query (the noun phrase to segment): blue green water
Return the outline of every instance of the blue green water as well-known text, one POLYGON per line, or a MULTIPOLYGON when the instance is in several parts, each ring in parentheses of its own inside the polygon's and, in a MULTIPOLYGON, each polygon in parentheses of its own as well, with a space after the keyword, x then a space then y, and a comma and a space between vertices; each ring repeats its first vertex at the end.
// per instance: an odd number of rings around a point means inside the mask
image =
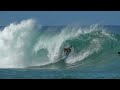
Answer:
POLYGON ((31 20, 25 20, 18 24, 12 23, 8 26, 4 27, 1 28, 0 33, 0 78, 3 79, 57 79, 103 79, 101 78, 110 79, 119 79, 120 77, 120 55, 117 54, 120 50, 120 26, 110 25, 94 25, 84 26, 72 24, 73 25, 55 26, 42 26, 37 24, 36 21, 29 19, 31 20), (65 59, 65 53, 63 52, 64 48, 70 47, 68 46, 72 46, 71 51, 71 53, 65 59))
POLYGON ((115 72, 113 71, 114 72, 108 71, 87 71, 73 70, 75 69, 71 70, 57 70, 41 69, 1 69, 0 72, 0 79, 119 79, 120 77, 120 73, 119 73, 120 71, 115 72))

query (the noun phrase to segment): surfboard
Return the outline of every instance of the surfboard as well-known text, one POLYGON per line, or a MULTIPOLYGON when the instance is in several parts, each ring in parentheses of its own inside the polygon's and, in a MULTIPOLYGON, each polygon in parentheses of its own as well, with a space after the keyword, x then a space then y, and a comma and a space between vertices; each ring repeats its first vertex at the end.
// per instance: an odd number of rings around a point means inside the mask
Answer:
POLYGON ((62 59, 65 59, 69 56, 70 52, 68 55, 64 55, 62 59))
POLYGON ((62 60, 63 59, 66 59, 67 57, 68 56, 63 56, 62 60))

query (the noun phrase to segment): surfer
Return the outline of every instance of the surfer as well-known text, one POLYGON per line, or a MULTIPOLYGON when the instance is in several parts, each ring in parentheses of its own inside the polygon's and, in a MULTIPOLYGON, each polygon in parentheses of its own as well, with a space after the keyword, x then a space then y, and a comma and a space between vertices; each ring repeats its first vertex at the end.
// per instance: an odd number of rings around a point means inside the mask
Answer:
POLYGON ((65 52, 67 57, 71 51, 72 46, 68 47, 70 48, 64 48, 64 54, 65 52))

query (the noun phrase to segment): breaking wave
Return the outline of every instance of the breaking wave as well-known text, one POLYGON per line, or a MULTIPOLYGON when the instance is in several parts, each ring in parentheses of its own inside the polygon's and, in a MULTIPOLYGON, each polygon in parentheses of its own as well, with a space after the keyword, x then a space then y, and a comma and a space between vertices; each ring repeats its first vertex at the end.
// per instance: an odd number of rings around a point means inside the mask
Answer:
POLYGON ((77 67, 81 65, 81 63, 86 63, 86 65, 94 65, 105 64, 107 60, 107 62, 108 62, 114 58, 115 58, 115 54, 117 49, 118 51, 120 47, 119 42, 120 37, 119 34, 111 33, 106 31, 102 26, 98 25, 94 25, 86 27, 83 27, 79 25, 75 25, 57 26, 43 26, 39 25, 36 21, 32 19, 27 19, 29 20, 24 20, 19 23, 12 23, 8 26, 4 27, 0 32, 0 68, 16 68, 37 67, 49 67, 58 68, 62 67, 63 68, 76 66, 77 67), (65 56, 63 50, 66 47, 72 46, 72 50, 68 57, 64 58, 65 56))

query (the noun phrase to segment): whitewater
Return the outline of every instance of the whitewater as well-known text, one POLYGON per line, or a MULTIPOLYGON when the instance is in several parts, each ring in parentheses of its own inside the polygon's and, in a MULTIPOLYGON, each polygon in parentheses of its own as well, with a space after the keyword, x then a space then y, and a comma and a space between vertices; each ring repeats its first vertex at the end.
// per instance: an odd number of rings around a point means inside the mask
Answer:
POLYGON ((104 26, 96 24, 94 25, 86 26, 82 26, 77 24, 49 26, 43 26, 33 19, 27 19, 29 20, 24 20, 19 23, 11 23, 11 24, 0 29, 0 68, 33 68, 58 69, 74 69, 87 71, 92 70, 98 70, 96 71, 103 70, 111 70, 115 68, 118 68, 115 70, 118 70, 120 62, 120 56, 116 53, 120 51, 120 34, 118 33, 119 29, 116 34, 114 31, 110 30, 104 26), (64 59, 65 55, 63 49, 68 47, 72 45, 72 50, 68 57, 64 59))

